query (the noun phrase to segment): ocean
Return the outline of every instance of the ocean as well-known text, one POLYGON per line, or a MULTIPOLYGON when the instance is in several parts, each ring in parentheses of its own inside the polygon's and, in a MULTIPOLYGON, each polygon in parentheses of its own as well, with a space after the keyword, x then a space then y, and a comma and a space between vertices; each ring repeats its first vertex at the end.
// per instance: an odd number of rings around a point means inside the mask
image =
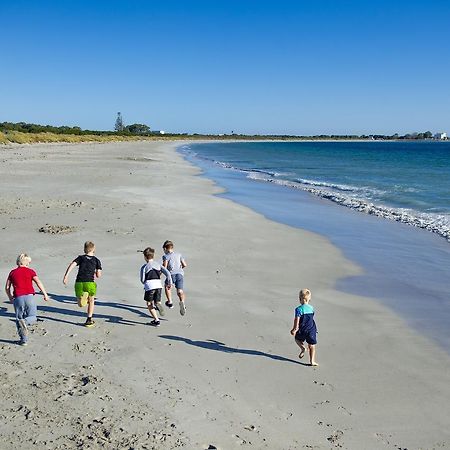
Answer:
POLYGON ((246 142, 189 144, 178 148, 185 158, 203 169, 205 176, 214 180, 226 190, 223 196, 249 207, 273 220, 321 234, 341 249, 346 256, 364 269, 364 275, 339 280, 337 288, 343 291, 374 298, 391 308, 417 330, 433 340, 450 353, 450 214, 450 142, 246 142))

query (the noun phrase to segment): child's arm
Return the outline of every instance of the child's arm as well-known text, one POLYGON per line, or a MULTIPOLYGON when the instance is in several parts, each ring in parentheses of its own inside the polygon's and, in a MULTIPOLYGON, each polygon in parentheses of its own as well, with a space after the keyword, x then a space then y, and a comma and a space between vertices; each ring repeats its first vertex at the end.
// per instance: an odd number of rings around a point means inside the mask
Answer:
POLYGON ((140 280, 142 284, 145 284, 145 269, 146 265, 143 265, 140 270, 140 280))
POLYGON ((96 259, 96 269, 94 274, 96 278, 100 278, 102 275, 102 267, 101 263, 99 259, 96 259))
POLYGON ((168 283, 167 287, 170 288, 172 284, 172 280, 170 272, 163 266, 161 266, 161 270, 164 275, 165 275, 166 279, 167 280, 169 284, 168 283))
POLYGON ((298 330, 300 321, 300 317, 295 317, 294 320, 293 328, 291 329, 290 334, 294 336, 298 330))
POLYGON ((181 267, 183 270, 186 266, 187 268, 187 264, 184 258, 181 258, 181 267))
POLYGON ((11 292, 11 287, 12 285, 10 280, 9 277, 8 278, 5 285, 5 291, 11 303, 12 301, 13 303, 14 298, 11 292))
POLYGON ((69 265, 64 275, 63 279, 63 283, 66 285, 68 280, 68 276, 71 271, 77 264, 75 261, 72 261, 69 265))
POLYGON ((33 280, 38 287, 42 293, 44 297, 44 300, 47 301, 49 300, 49 297, 46 291, 44 286, 40 280, 36 275, 35 277, 34 275, 33 280))

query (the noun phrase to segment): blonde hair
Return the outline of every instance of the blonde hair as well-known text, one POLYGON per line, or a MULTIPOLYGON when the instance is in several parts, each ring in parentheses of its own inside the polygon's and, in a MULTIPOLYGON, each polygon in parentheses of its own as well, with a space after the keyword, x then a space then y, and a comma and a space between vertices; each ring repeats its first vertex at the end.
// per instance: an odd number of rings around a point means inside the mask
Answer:
POLYGON ((303 289, 299 291, 299 299, 304 301, 309 302, 311 298, 311 291, 308 289, 303 289))
POLYGON ((91 241, 86 241, 84 245, 84 252, 87 253, 95 249, 95 244, 91 241))
POLYGON ((26 265, 30 263, 31 261, 31 257, 25 253, 21 253, 20 256, 19 254, 16 261, 17 265, 26 265))

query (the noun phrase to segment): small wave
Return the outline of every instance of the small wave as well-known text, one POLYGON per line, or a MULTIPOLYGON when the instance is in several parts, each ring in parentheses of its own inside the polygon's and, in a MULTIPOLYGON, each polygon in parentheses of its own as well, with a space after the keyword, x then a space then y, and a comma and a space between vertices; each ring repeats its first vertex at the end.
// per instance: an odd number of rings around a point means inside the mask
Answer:
POLYGON ((254 172, 257 173, 267 174, 273 177, 290 176, 295 175, 295 173, 293 172, 283 172, 275 171, 267 169, 252 168, 250 169, 239 169, 245 172, 252 173, 254 172))
POLYGON ((450 216, 445 214, 423 213, 416 211, 403 208, 394 208, 381 205, 376 205, 363 199, 322 188, 301 183, 271 178, 253 178, 258 180, 286 186, 302 190, 322 198, 327 199, 336 203, 357 211, 421 228, 437 234, 445 238, 450 242, 450 216))
POLYGON ((360 189, 353 186, 346 185, 330 183, 312 180, 297 178, 299 179, 295 180, 302 184, 307 185, 321 187, 326 187, 335 189, 341 191, 353 192, 358 190, 360 189))

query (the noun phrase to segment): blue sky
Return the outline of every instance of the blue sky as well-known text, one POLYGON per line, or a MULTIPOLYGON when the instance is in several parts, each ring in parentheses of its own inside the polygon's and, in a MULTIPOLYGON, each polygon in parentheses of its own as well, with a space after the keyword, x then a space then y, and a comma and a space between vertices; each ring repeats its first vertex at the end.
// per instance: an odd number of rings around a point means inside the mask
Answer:
POLYGON ((0 1, 0 36, 3 50, 0 65, 0 121, 20 121, 60 125, 75 125, 91 129, 113 129, 116 111, 122 111, 125 123, 147 123, 151 128, 177 132, 307 134, 385 133, 421 131, 450 131, 450 2, 437 0, 424 1, 380 0, 372 2, 339 0, 279 1, 254 0, 164 1, 38 1, 0 1))

